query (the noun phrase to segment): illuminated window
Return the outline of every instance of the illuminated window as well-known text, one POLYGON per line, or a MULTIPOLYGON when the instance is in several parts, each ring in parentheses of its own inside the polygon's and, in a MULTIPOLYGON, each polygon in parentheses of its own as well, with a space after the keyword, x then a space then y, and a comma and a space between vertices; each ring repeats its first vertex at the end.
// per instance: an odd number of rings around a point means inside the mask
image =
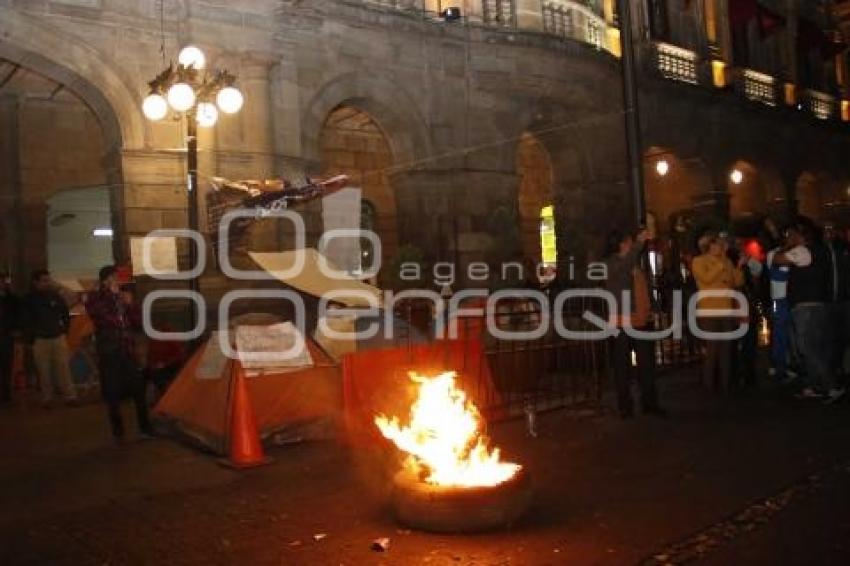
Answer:
POLYGON ((541 211, 540 238, 541 244, 541 254, 543 263, 547 266, 554 266, 557 261, 557 253, 555 231, 554 207, 551 205, 544 207, 541 211))

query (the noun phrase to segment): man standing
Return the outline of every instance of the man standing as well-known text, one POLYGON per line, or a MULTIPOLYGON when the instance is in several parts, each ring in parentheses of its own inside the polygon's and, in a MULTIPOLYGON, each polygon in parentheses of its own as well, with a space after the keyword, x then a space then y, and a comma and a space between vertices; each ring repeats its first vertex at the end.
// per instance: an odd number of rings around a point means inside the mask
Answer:
POLYGON ((87 311, 95 326, 95 333, 100 372, 101 392, 108 409, 108 415, 113 436, 117 443, 123 442, 125 432, 120 407, 122 399, 129 395, 134 401, 139 431, 143 437, 152 437, 152 430, 149 422, 144 390, 145 386, 142 374, 135 360, 132 331, 134 324, 131 301, 127 295, 122 294, 116 275, 117 271, 114 266, 106 266, 99 271, 99 288, 89 299, 86 304, 87 311))
POLYGON ((50 407, 54 391, 54 385, 58 385, 68 405, 75 405, 77 400, 76 392, 72 382, 69 364, 69 353, 66 338, 70 317, 68 306, 57 291, 48 271, 42 269, 34 271, 31 278, 32 292, 27 298, 21 323, 26 341, 32 344, 34 361, 38 372, 43 406, 50 407))
POLYGON ((18 301, 11 288, 10 279, 4 273, 0 282, 0 404, 10 403, 11 399, 14 358, 14 333, 17 327, 18 313, 18 301))
POLYGON ((610 349, 612 370, 616 389, 620 416, 626 420, 634 415, 633 402, 629 385, 629 374, 632 363, 632 350, 636 357, 642 409, 645 414, 664 417, 667 413, 659 407, 654 378, 654 342, 647 340, 640 340, 630 337, 624 329, 648 330, 650 307, 649 289, 645 273, 639 268, 637 260, 643 244, 647 238, 646 230, 641 231, 636 238, 615 230, 608 237, 605 254, 607 276, 605 289, 614 296, 619 306, 616 316, 612 316, 611 323, 619 330, 619 334, 611 339, 610 349), (631 298, 629 312, 623 311, 623 292, 631 298))
POLYGON ((767 253, 766 265, 769 273, 770 281, 771 311, 771 370, 777 382, 782 383, 786 382, 790 350, 791 314, 787 298, 787 288, 790 275, 790 265, 776 265, 775 258, 782 253, 783 247, 778 247, 767 253))
POLYGON ((844 361, 845 353, 850 337, 848 330, 850 326, 850 302, 850 295, 848 287, 848 267, 850 267, 850 252, 845 241, 841 239, 838 232, 833 224, 827 224, 824 229, 824 239, 826 248, 829 254, 830 264, 830 316, 834 330, 833 337, 833 348, 830 356, 831 366, 837 378, 843 378, 845 372, 844 367, 844 361))
POLYGON ((795 342, 805 368, 809 385, 801 393, 802 398, 824 398, 829 404, 844 396, 844 391, 836 386, 831 365, 832 337, 828 304, 831 289, 829 252, 824 244, 817 239, 812 227, 800 224, 788 229, 786 233, 787 249, 773 259, 776 265, 791 265, 788 287, 788 295, 794 328, 795 342))

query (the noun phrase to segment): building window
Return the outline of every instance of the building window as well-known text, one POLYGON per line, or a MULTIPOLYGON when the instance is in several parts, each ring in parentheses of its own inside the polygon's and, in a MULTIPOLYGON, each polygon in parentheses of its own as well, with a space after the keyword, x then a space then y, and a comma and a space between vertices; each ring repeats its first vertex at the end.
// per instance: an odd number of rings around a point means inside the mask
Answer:
POLYGON ((516 27, 516 11, 515 0, 484 0, 482 4, 484 22, 491 25, 502 27, 512 28, 516 27))
POLYGON ((550 205, 545 207, 541 210, 540 237, 542 262, 547 266, 555 266, 557 262, 557 253, 555 229, 554 206, 550 205))
POLYGON ((649 23, 651 38, 658 40, 669 41, 669 26, 667 4, 667 0, 649 0, 649 23))
POLYGON ((574 32, 573 11, 560 4, 552 2, 548 2, 543 5, 543 12, 544 32, 561 37, 568 38, 574 37, 574 32))

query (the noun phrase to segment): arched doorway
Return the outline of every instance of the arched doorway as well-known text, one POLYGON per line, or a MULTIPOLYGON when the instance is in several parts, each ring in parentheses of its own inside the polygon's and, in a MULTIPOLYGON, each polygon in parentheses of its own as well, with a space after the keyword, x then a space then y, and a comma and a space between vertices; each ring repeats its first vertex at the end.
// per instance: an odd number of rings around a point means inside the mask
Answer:
POLYGON ((557 260, 555 237, 553 174, 552 164, 547 150, 535 136, 529 133, 523 133, 518 144, 516 165, 519 178, 518 204, 521 239, 523 256, 537 263, 541 262, 554 266, 557 260))
MULTIPOLYGON (((345 104, 337 107, 328 115, 322 128, 319 141, 322 175, 344 174, 349 176, 351 185, 362 189, 361 228, 374 231, 379 237, 382 245, 382 265, 386 265, 396 252, 398 244, 396 225, 396 204, 394 192, 389 180, 389 168, 393 163, 394 158, 385 134, 370 114, 355 106, 345 104)), ((364 256, 364 267, 369 267, 371 248, 366 241, 361 243, 364 256)))
POLYGON ((92 270, 85 258, 85 250, 91 246, 95 228, 112 228, 111 203, 121 200, 112 194, 121 190, 122 186, 112 183, 116 171, 120 171, 120 158, 110 142, 101 121, 88 104, 67 85, 11 60, 0 58, 0 141, 0 213, 2 217, 2 249, 8 263, 2 267, 9 270, 17 287, 25 288, 31 269, 48 268, 58 276, 72 276, 92 270), (100 219, 92 226, 80 224, 91 218, 78 198, 73 210, 58 210, 64 208, 63 192, 97 186, 98 203, 94 208, 101 211, 106 207, 106 222, 100 219), (79 252, 71 257, 66 253, 48 253, 52 246, 79 252), (48 203, 52 200, 59 204, 59 209, 49 210, 48 203), (51 243, 51 236, 58 239, 51 243))
POLYGON ((677 229, 676 225, 680 218, 690 216, 694 213, 695 207, 699 205, 700 197, 710 189, 709 172, 700 158, 683 158, 672 149, 658 146, 649 148, 644 155, 644 177, 647 209, 651 212, 656 224, 656 229, 660 235, 670 234, 677 229))
POLYGON ((823 172, 817 172, 805 171, 798 177, 796 187, 796 196, 798 204, 798 213, 820 222, 836 222, 843 224, 848 220, 847 215, 848 208, 847 203, 850 198, 850 190, 846 184, 823 172))
POLYGON ((770 207, 771 196, 775 191, 768 186, 768 180, 761 170, 752 163, 740 160, 734 163, 728 173, 728 191, 730 199, 730 214, 733 219, 740 220, 757 217, 766 214, 770 207))

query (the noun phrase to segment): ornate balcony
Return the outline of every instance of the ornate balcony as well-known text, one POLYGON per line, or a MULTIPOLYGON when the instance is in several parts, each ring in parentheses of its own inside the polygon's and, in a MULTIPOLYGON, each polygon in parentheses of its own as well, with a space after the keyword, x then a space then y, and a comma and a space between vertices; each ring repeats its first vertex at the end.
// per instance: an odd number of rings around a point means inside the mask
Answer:
POLYGON ((607 26, 604 19, 598 10, 599 6, 592 2, 565 0, 551 0, 542 2, 543 28, 545 33, 590 44, 600 49, 605 47, 607 26))
POLYGON ((832 96, 818 91, 810 90, 805 90, 801 98, 801 102, 808 111, 821 120, 831 120, 837 116, 836 99, 832 96))
POLYGON ((776 106, 778 98, 777 93, 777 82, 775 78, 769 75, 750 69, 743 69, 740 74, 738 88, 740 93, 748 100, 771 106, 776 106))
POLYGON ((698 57, 696 53, 692 51, 669 44, 659 42, 654 45, 654 63, 656 71, 664 78, 676 81, 695 85, 699 83, 697 69, 698 57))

